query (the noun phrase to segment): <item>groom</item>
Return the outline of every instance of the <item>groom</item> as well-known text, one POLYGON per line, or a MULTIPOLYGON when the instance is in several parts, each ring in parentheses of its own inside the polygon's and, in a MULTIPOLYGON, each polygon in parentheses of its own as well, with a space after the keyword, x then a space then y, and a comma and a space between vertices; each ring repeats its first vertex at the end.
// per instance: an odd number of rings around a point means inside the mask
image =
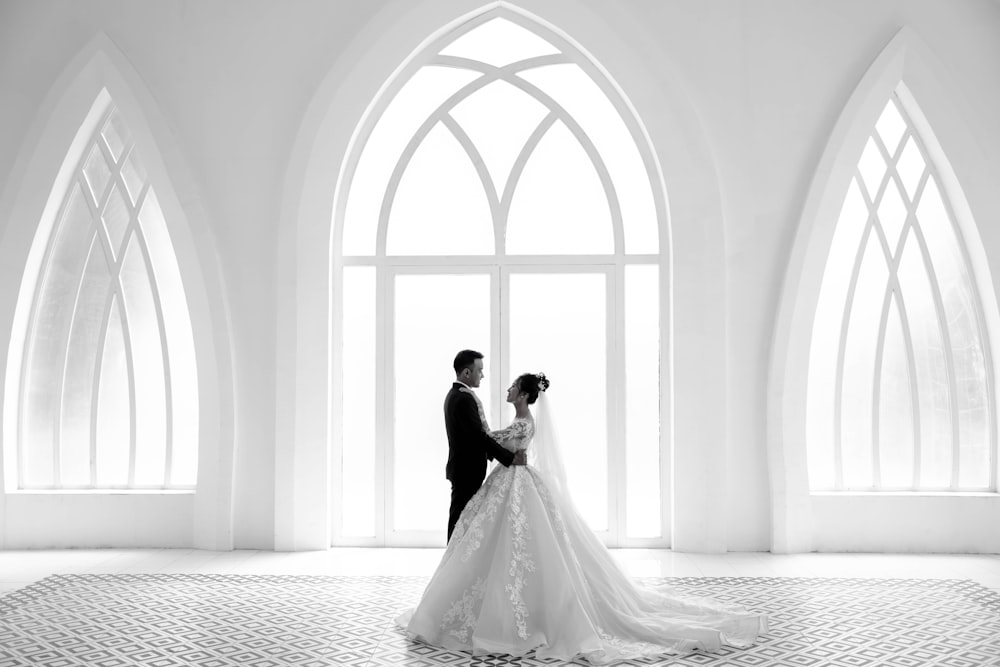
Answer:
POLYGON ((472 389, 480 386, 483 375, 483 354, 472 350, 462 350, 456 356, 453 363, 456 379, 444 402, 445 423, 449 445, 449 455, 446 467, 446 477, 452 485, 447 535, 449 541, 461 513, 468 502, 480 487, 485 477, 487 459, 495 459, 505 466, 525 464, 525 452, 513 453, 496 443, 489 435, 482 405, 472 389))

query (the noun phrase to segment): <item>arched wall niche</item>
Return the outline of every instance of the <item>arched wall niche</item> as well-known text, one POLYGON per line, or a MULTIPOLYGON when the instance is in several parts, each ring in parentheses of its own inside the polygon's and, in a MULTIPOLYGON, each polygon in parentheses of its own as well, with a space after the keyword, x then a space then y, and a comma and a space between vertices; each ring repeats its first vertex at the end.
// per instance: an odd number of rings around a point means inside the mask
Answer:
POLYGON ((12 332, 3 370, 4 450, 16 447, 12 425, 16 423, 17 391, 28 307, 42 256, 36 238, 48 239, 62 198, 50 195, 63 192, 85 146, 105 110, 114 103, 133 134, 161 204, 184 286, 192 324, 198 373, 200 423, 197 490, 193 493, 78 493, 69 498, 62 492, 21 492, 12 488, 12 471, 4 469, 0 509, 4 519, 0 547, 186 545, 209 549, 231 549, 234 445, 233 418, 234 409, 229 316, 215 246, 196 185, 149 90, 124 55, 106 34, 99 33, 76 55, 53 84, 25 137, 0 201, 0 220, 4 226, 0 252, 0 330, 12 332))
MULTIPOLYGON (((996 220, 1000 206, 989 185, 994 168, 975 140, 979 121, 950 84, 949 73, 913 29, 903 28, 893 37, 864 74, 841 113, 815 171, 785 273, 772 343, 768 383, 768 447, 772 517, 772 551, 779 553, 814 551, 948 551, 997 552, 1000 538, 974 527, 1000 520, 1000 498, 994 494, 850 493, 811 493, 808 482, 805 427, 807 377, 813 320, 829 249, 847 187, 864 146, 887 101, 895 91, 940 169, 943 189, 951 203, 968 252, 971 270, 981 297, 989 347, 997 351, 1000 312, 997 308, 997 267, 992 265, 985 248, 997 246, 997 234, 984 221, 996 220)), ((990 369, 996 378, 996 352, 990 369)))
POLYGON ((662 181, 669 196, 669 210, 661 218, 661 252, 667 257, 661 276, 662 349, 661 383, 664 423, 660 452, 672 458, 672 547, 679 550, 725 551, 725 475, 720 475, 717 462, 724 459, 726 434, 715 389, 724 383, 724 256, 721 204, 713 159, 699 119, 680 76, 663 86, 662 71, 655 83, 643 62, 644 51, 656 46, 625 43, 607 28, 610 8, 598 2, 528 1, 516 6, 502 1, 483 5, 465 0, 388 2, 332 65, 308 107, 295 142, 285 182, 278 252, 278 395, 276 453, 275 548, 285 550, 328 548, 330 541, 331 406, 341 388, 336 386, 331 321, 336 290, 332 282, 335 235, 334 222, 345 162, 353 147, 355 132, 388 82, 425 46, 460 23, 488 11, 514 12, 565 36, 600 63, 643 121, 653 150, 659 156, 662 181))

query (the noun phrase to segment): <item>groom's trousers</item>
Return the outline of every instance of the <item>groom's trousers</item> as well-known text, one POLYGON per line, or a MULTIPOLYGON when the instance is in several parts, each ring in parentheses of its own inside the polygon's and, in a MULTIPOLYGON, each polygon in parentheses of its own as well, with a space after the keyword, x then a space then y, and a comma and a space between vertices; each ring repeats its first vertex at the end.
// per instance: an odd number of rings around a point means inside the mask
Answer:
POLYGON ((481 483, 477 483, 469 484, 468 482, 452 481, 451 500, 447 533, 448 542, 449 541, 459 518, 464 508, 481 486, 481 483))

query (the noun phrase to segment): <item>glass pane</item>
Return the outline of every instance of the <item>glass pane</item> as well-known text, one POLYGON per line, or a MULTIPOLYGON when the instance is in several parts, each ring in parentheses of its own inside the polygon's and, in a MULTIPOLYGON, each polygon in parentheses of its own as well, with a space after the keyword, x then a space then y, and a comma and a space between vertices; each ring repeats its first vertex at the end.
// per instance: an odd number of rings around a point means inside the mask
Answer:
POLYGON ((62 217, 55 227, 51 250, 41 274, 38 299, 28 335, 29 342, 25 357, 27 385, 24 390, 24 404, 22 408, 22 468, 25 474, 20 483, 27 487, 47 486, 54 483, 53 454, 59 417, 60 397, 55 389, 61 384, 65 347, 73 316, 74 305, 87 258, 87 250, 95 234, 90 209, 78 184, 73 183, 62 217))
POLYGON ((182 355, 175 354, 174 350, 185 347, 179 345, 171 348, 170 367, 172 381, 171 390, 171 404, 173 424, 171 446, 171 468, 169 472, 168 483, 175 487, 194 487, 197 483, 199 432, 199 405, 197 379, 195 370, 193 345, 182 355))
POLYGON ((874 201, 879 186, 881 182, 886 169, 886 164, 873 139, 869 138, 862 155, 859 164, 859 169, 870 200, 874 201))
POLYGON ((125 147, 130 141, 130 136, 128 130, 119 114, 116 112, 112 114, 102 130, 102 134, 116 162, 119 160, 125 147))
POLYGON ((538 56, 559 53, 558 49, 534 33, 508 20, 499 17, 488 21, 460 36, 439 52, 444 55, 468 58, 499 67, 522 60, 538 56))
POLYGON ((657 266, 625 266, 625 409, 626 431, 626 533, 629 538, 656 537, 661 536, 661 499, 659 423, 659 380, 660 366, 659 343, 659 274, 657 266))
POLYGON ((547 114, 547 109, 535 99, 505 81, 496 81, 475 92, 452 109, 451 114, 467 133, 481 155, 490 174, 498 197, 502 196, 513 164, 533 131, 547 114))
POLYGON ((529 159, 517 185, 510 208, 506 236, 507 254, 610 254, 615 252, 608 201, 594 166, 574 135, 558 120, 544 136, 529 159))
POLYGON ((890 252, 895 254, 906 218, 907 210, 895 182, 890 179, 878 209, 878 219, 886 236, 890 252))
POLYGON ((897 164, 897 169, 907 194, 908 198, 913 201, 919 181, 925 169, 925 162, 913 137, 910 137, 907 141, 902 153, 897 164))
POLYGON ((89 187, 95 206, 99 206, 102 201, 105 190, 111 178, 111 173, 108 167, 103 153, 98 146, 94 145, 91 149, 83 169, 84 175, 89 187))
POLYGON ((480 255, 494 253, 494 235, 491 212, 484 188, 469 156, 448 129, 439 122, 424 139, 407 166, 394 197, 387 230, 386 253, 393 255, 480 255))
POLYGON ((161 486, 165 483, 167 435, 167 401, 160 329, 154 297, 141 250, 134 236, 126 251, 120 278, 124 295, 124 305, 130 332, 134 366, 136 413, 136 443, 135 484, 139 486, 161 486))
POLYGON ((50 340, 35 338, 29 343, 28 354, 32 362, 27 372, 22 419, 22 439, 20 488, 46 487, 54 483, 53 474, 55 438, 55 428, 58 423, 58 397, 51 388, 58 385, 58 366, 55 362, 59 357, 48 352, 53 346, 50 340), (50 363, 42 363, 43 358, 50 363))
POLYGON ((979 488, 989 484, 989 466, 982 463, 989 460, 989 398, 987 392, 985 358, 971 282, 951 219, 946 210, 936 180, 930 178, 918 206, 917 216, 927 242, 943 302, 951 343, 958 402, 960 449, 959 485, 979 488), (971 465, 965 464, 966 457, 971 465))
POLYGON ((385 191, 392 173, 405 147, 419 127, 438 106, 464 85, 481 76, 476 72, 456 68, 425 66, 418 70, 397 93, 376 123, 364 146, 350 183, 344 218, 343 255, 374 255, 377 225, 385 191))
POLYGON ((868 217, 868 210, 862 197, 857 181, 852 179, 833 236, 816 310, 811 342, 807 397, 807 431, 810 486, 813 490, 833 488, 835 482, 833 434, 834 416, 834 397, 836 365, 846 298, 852 272, 868 217))
POLYGON ((154 190, 150 186, 138 217, 138 225, 145 239, 153 272, 152 279, 157 285, 169 357, 171 385, 170 405, 172 414, 171 465, 167 482, 172 486, 194 486, 197 478, 199 431, 199 401, 197 369, 191 321, 184 286, 163 213, 154 190))
POLYGON ((890 156, 894 154, 901 138, 906 129, 906 124, 892 100, 890 100, 887 104, 876 124, 876 128, 880 137, 885 145, 888 153, 890 156))
POLYGON ((146 172, 137 154, 137 151, 133 149, 124 163, 122 169, 122 175, 127 187, 131 202, 135 205, 146 181, 146 172))
POLYGON ((117 185, 112 189, 103 217, 110 241, 113 254, 117 261, 127 230, 130 217, 130 212, 117 185))
POLYGON ((880 482, 882 488, 913 488, 913 463, 914 443, 913 410, 908 357, 900 315, 895 298, 891 299, 887 321, 880 378, 880 397, 878 409, 879 430, 880 482))
POLYGON ((843 481, 848 488, 869 488, 873 485, 872 470, 872 427, 873 383, 875 379, 875 353, 883 300, 888 280, 888 272, 882 251, 873 233, 869 238, 863 259, 854 296, 847 333, 844 357, 841 427, 841 448, 843 460, 843 481))
POLYGON ((518 76, 540 88, 568 112, 594 144, 609 172, 621 207, 625 238, 625 251, 629 253, 659 253, 657 217, 650 182, 650 176, 634 139, 619 112, 601 87, 576 64, 560 64, 523 71, 518 76))
MULTIPOLYGON (((454 380, 453 359, 459 350, 469 348, 488 354, 491 344, 491 315, 490 276, 481 274, 462 275, 398 275, 395 280, 394 313, 394 436, 392 450, 394 474, 392 496, 395 530, 445 531, 450 500, 450 486, 445 477, 448 447, 442 410, 443 401, 454 380)), ((489 415, 489 381, 485 379, 477 393, 489 415)), ((488 370, 493 360, 485 360, 488 370)))
POLYGON ((68 486, 89 486, 91 482, 91 434, 97 354, 105 318, 105 310, 109 304, 111 277, 104 250, 100 243, 94 238, 77 300, 67 354, 63 396, 61 452, 61 483, 68 486))
POLYGON ((124 486, 129 482, 131 410, 125 344, 118 302, 115 297, 109 319, 102 362, 98 396, 96 480, 99 487, 124 486))
POLYGON ((933 298, 931 284, 916 237, 910 234, 903 251, 898 271, 902 294, 902 301, 906 308, 913 348, 919 405, 920 435, 920 476, 918 482, 920 488, 945 488, 950 484, 952 460, 952 429, 949 380, 939 317, 933 298))
POLYGON ((517 274, 510 275, 510 380, 524 372, 545 372, 552 382, 547 397, 563 447, 574 454, 564 458, 572 500, 594 531, 608 530, 608 495, 606 287, 605 274, 517 274))
POLYGON ((376 299, 374 267, 345 267, 343 271, 342 370, 343 381, 341 519, 341 534, 345 536, 375 537, 375 413, 376 393, 375 382, 376 352, 375 307, 376 299))

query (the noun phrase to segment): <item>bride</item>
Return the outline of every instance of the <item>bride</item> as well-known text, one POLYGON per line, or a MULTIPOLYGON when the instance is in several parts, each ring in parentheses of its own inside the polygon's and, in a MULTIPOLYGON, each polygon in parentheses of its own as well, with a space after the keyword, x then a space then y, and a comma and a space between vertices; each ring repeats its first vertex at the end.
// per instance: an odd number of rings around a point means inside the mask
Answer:
POLYGON ((537 658, 570 659, 579 656, 596 665, 639 657, 716 650, 723 646, 748 647, 767 630, 767 616, 707 599, 682 596, 668 588, 642 588, 627 578, 572 505, 544 397, 550 381, 542 374, 523 374, 509 387, 506 400, 515 407, 515 416, 509 426, 489 435, 510 451, 527 450, 529 466, 496 466, 463 510, 445 552, 417 607, 395 619, 410 638, 452 650, 522 656, 534 650, 537 658), (537 403, 535 417, 528 408, 537 403))

